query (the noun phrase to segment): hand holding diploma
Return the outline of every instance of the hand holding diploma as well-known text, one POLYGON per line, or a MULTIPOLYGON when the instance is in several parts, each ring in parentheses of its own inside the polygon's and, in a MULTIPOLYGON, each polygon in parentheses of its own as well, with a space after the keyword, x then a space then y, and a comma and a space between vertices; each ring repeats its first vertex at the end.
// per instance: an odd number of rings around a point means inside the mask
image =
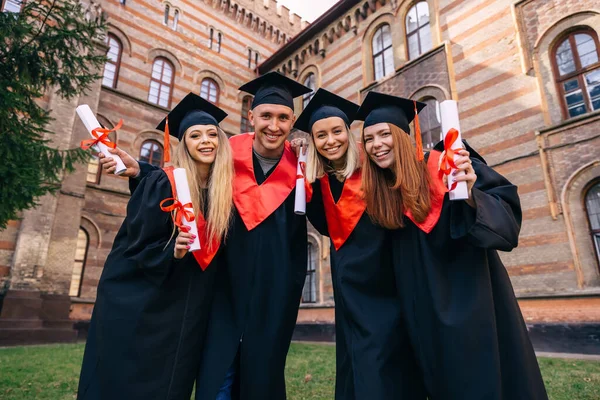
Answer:
POLYGON ((305 143, 301 143, 298 158, 296 182, 295 203, 295 214, 300 215, 306 215, 306 189, 305 185, 306 175, 307 147, 305 143))
MULTIPOLYGON (((451 200, 467 200, 470 196, 470 190, 464 178, 467 167, 462 159, 460 170, 457 164, 459 157, 465 157, 464 153, 460 153, 463 148, 458 113, 458 109, 456 101, 449 100, 440 103, 441 117, 441 122, 444 144, 444 153, 441 159, 440 168, 440 174, 446 176, 448 187, 450 191, 449 196, 451 200)), ((468 166, 473 170, 469 158, 468 166)), ((468 158, 468 153, 465 149, 467 160, 468 158)))
POLYGON ((193 236, 193 241, 190 245, 189 251, 192 252, 200 250, 200 244, 197 226, 195 220, 193 207, 192 206, 190 190, 188 184, 187 175, 184 168, 176 168, 173 172, 177 192, 177 196, 183 210, 178 210, 177 212, 183 226, 189 228, 188 232, 193 236))
POLYGON ((100 153, 112 158, 116 162, 115 173, 116 175, 120 175, 126 171, 127 169, 118 155, 109 153, 109 148, 115 148, 116 144, 111 142, 108 138, 108 133, 116 130, 120 128, 122 124, 122 121, 112 130, 102 128, 88 105, 83 104, 77 107, 76 111, 78 115, 93 139, 85 140, 81 142, 81 146, 85 151, 91 147, 97 147, 100 153))

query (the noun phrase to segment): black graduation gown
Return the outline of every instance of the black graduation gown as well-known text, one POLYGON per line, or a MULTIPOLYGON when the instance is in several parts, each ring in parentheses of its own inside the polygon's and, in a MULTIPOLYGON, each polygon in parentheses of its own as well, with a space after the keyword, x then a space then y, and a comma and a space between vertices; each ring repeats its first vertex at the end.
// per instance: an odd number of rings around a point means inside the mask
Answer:
POLYGON ((171 239, 173 225, 170 215, 160 209, 159 204, 163 199, 172 197, 172 189, 166 174, 161 170, 152 172, 139 184, 127 206, 127 215, 116 237, 101 276, 84 356, 77 398, 82 400, 155 399, 189 400, 199 367, 215 274, 221 262, 219 253, 204 272, 200 268, 192 254, 188 254, 179 261, 172 256, 176 238, 171 239))
POLYGON ((330 256, 335 305, 336 353, 336 383, 335 398, 339 400, 386 399, 413 399, 424 393, 423 385, 419 378, 406 330, 402 323, 401 307, 398 296, 391 255, 391 238, 390 232, 374 224, 364 210, 364 203, 360 196, 360 172, 342 183, 332 175, 324 176, 328 184, 321 184, 320 179, 313 184, 313 197, 307 208, 308 220, 323 234, 331 234, 332 240, 330 256), (327 220, 324 213, 329 213, 330 223, 334 218, 348 229, 355 226, 345 241, 340 240, 340 231, 334 227, 327 232, 327 220), (329 196, 327 206, 322 205, 324 196, 329 196), (330 208, 334 201, 338 209, 330 208), (357 208, 349 213, 349 208, 357 208), (398 379, 402 374, 403 380, 398 379))
MULTIPOLYGON (((280 400, 286 398, 284 371, 285 363, 297 317, 299 305, 306 274, 307 252, 307 238, 306 217, 294 214, 295 189, 292 191, 278 208, 255 228, 248 230, 238 209, 236 211, 225 249, 227 261, 226 268, 219 268, 215 284, 215 296, 208 327, 207 340, 197 385, 196 400, 211 400, 215 398, 227 371, 239 350, 239 368, 234 387, 233 399, 246 400, 280 400)), ((242 148, 234 146, 234 157, 238 157, 241 151, 253 165, 254 178, 260 186, 275 175, 275 171, 284 161, 296 156, 285 153, 280 163, 265 175, 252 151, 252 142, 248 140, 242 148)), ((292 178, 295 183, 296 166, 294 161, 292 178)), ((243 134, 230 140, 245 140, 243 134)), ((236 163, 236 175, 242 173, 236 163)), ((286 152, 292 152, 286 144, 286 152)))
POLYGON ((393 232, 393 253, 397 282, 410 337, 430 399, 482 400, 531 400, 548 399, 533 348, 506 270, 497 254, 497 250, 510 251, 517 246, 522 216, 516 187, 485 164, 471 148, 473 166, 478 177, 472 195, 476 205, 475 210, 463 201, 449 201, 448 194, 444 195, 439 221, 428 235, 407 218, 405 228, 393 232))

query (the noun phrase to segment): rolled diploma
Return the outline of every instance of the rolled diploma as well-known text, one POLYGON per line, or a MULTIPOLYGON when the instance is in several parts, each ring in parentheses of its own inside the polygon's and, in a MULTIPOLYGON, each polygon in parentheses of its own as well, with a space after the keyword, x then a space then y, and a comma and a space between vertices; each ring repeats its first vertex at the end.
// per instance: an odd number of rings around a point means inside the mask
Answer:
MULTIPOLYGON (((88 105, 84 104, 77 107, 76 111, 81 120, 92 137, 92 131, 97 128, 101 128, 101 126, 94 115, 92 111, 88 105)), ((111 158, 117 163, 116 168, 115 174, 120 175, 125 172, 126 168, 121 158, 117 155, 111 154, 108 150, 108 146, 100 142, 97 145, 100 152, 106 156, 111 158)))
MULTIPOLYGON (((452 149, 459 149, 463 148, 458 111, 457 102, 452 100, 447 100, 440 103, 441 119, 441 127, 444 140, 449 130, 453 128, 459 132, 457 140, 452 144, 452 149)), ((464 200, 469 198, 467 183, 463 181, 458 183, 455 189, 449 192, 449 196, 450 200, 464 200)), ((452 175, 448 175, 448 188, 450 189, 453 183, 452 180, 452 175)), ((455 168, 451 171, 454 172, 455 168)))
MULTIPOLYGON (((184 168, 177 168, 173 171, 176 188, 178 201, 182 204, 191 203, 191 197, 186 172, 184 168)), ((193 252, 201 249, 196 221, 189 222, 184 215, 182 219, 184 225, 190 228, 189 232, 196 236, 188 251, 193 252)), ((186 210, 195 214, 193 208, 186 208, 186 210)))
POLYGON ((304 163, 306 166, 307 157, 307 153, 303 155, 303 149, 301 148, 297 166, 297 177, 302 177, 296 179, 295 205, 295 214, 300 215, 306 215, 306 198, 305 179, 304 174, 301 167, 301 163, 304 163))

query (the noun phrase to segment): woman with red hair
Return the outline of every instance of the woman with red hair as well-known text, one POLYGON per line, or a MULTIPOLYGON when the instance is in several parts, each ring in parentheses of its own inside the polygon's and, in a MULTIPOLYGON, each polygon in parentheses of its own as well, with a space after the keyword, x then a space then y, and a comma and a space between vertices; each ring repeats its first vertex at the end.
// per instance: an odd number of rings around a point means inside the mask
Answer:
POLYGON ((424 158, 417 128, 417 152, 410 140, 410 123, 425 105, 414 101, 377 93, 369 93, 355 118, 364 121, 362 137, 366 155, 362 164, 362 183, 368 214, 375 223, 393 231, 391 248, 399 297, 403 312, 403 329, 407 330, 428 399, 461 400, 546 400, 547 396, 532 345, 508 275, 496 251, 510 251, 517 246, 522 216, 517 187, 486 165, 485 161, 464 142, 466 149, 460 150, 454 160, 458 172, 442 179, 438 174, 440 160, 444 155, 439 145, 424 158), (445 179, 468 182, 469 200, 449 201, 445 179))

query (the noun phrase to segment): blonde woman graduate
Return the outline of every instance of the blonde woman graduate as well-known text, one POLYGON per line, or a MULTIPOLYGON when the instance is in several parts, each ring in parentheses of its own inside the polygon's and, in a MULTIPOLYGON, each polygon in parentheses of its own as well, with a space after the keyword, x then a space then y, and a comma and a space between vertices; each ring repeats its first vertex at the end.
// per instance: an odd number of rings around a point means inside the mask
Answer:
POLYGON ((307 207, 307 215, 312 224, 322 233, 331 237, 331 263, 335 305, 336 341, 336 400, 355 400, 413 399, 424 391, 414 372, 414 359, 409 362, 411 351, 406 331, 401 324, 401 310, 392 261, 390 232, 372 222, 366 211, 366 204, 362 189, 359 148, 349 127, 358 109, 357 105, 323 89, 319 89, 294 126, 310 134, 310 141, 306 172, 307 180, 312 184, 313 196, 307 207), (414 379, 399 380, 400 375, 414 379))
MULTIPOLYGON (((458 172, 447 177, 455 182, 467 182, 470 199, 450 201, 445 184, 438 172, 444 144, 439 145, 423 159, 417 117, 415 123, 417 152, 411 142, 409 124, 425 104, 378 93, 368 93, 358 113, 357 119, 364 120, 362 138, 366 154, 363 164, 362 184, 366 197, 367 211, 375 223, 393 230, 392 249, 398 293, 403 308, 403 324, 408 329, 411 345, 417 360, 417 369, 426 389, 426 397, 431 400, 546 400, 547 396, 534 352, 508 275, 497 251, 510 251, 517 246, 522 217, 517 187, 495 171, 468 145, 453 158, 458 172)), ((400 374, 397 379, 410 379, 400 374)))
MULTIPOLYGON (((233 163, 229 142, 218 124, 228 114, 191 92, 169 113, 168 122, 171 134, 180 140, 173 158, 173 165, 186 170, 201 248, 192 254, 187 251, 194 237, 168 212, 173 202, 163 203, 165 199, 173 198, 175 188, 171 185, 172 169, 154 170, 142 180, 128 203, 126 217, 118 233, 104 267, 100 280, 80 377, 78 399, 127 400, 144 399, 189 400, 199 369, 209 311, 213 295, 215 273, 222 265, 220 249, 229 229, 233 206, 232 197, 233 163)), ((165 129, 166 119, 156 128, 165 129)))

